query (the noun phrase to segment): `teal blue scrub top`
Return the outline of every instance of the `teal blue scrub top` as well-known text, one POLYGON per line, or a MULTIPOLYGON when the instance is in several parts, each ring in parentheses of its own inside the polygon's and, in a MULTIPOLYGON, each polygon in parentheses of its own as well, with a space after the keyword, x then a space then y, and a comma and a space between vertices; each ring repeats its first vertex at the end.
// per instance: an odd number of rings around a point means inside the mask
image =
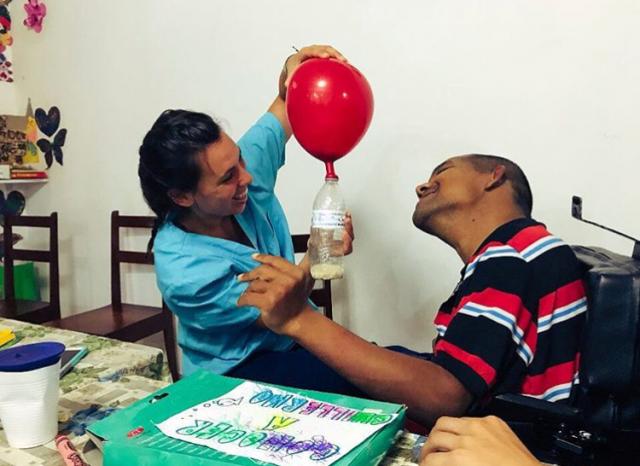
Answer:
POLYGON ((187 375, 201 368, 223 375, 256 351, 285 351, 293 345, 293 341, 254 324, 260 313, 255 307, 237 307, 236 302, 248 285, 237 281, 236 275, 250 271, 259 264, 250 256, 257 252, 280 256, 294 262, 293 247, 287 221, 282 208, 274 193, 277 171, 284 163, 285 132, 274 114, 266 113, 237 143, 253 180, 249 187, 247 207, 235 217, 254 247, 250 247, 231 241, 185 231, 174 224, 170 218, 159 228, 154 244, 155 264, 158 286, 167 305, 178 317, 178 341, 183 353, 182 374, 187 375))

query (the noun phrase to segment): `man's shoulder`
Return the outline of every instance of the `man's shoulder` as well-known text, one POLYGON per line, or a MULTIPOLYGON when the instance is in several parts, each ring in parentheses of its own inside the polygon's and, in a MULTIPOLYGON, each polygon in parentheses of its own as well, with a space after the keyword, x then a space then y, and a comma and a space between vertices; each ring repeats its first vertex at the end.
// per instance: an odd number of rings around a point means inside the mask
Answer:
POLYGON ((513 256, 518 258, 516 266, 512 262, 507 266, 495 264, 488 268, 492 279, 499 280, 499 276, 508 273, 512 277, 501 280, 510 282, 521 282, 522 297, 528 297, 529 301, 527 305, 532 309, 537 306, 536 301, 543 297, 553 295, 561 290, 574 287, 582 289, 583 270, 571 246, 548 230, 544 224, 533 221, 514 232, 512 236, 506 240, 506 244, 513 252, 513 256))
POLYGON ((543 223, 536 223, 524 227, 517 231, 506 243, 517 251, 526 262, 530 263, 544 255, 554 256, 558 253, 563 256, 567 254, 574 255, 570 247, 564 240, 550 232, 543 223))
POLYGON ((548 252, 556 249, 573 254, 570 247, 559 237, 550 232, 544 224, 530 218, 522 218, 507 223, 501 226, 493 232, 470 261, 470 263, 482 257, 482 259, 494 257, 512 257, 528 263, 548 252))
POLYGON ((495 231, 465 266, 463 277, 467 289, 472 289, 488 287, 511 290, 518 290, 522 293, 531 288, 541 288, 541 292, 556 288, 566 282, 580 279, 581 273, 578 261, 571 247, 560 238, 552 234, 543 224, 531 219, 521 219, 504 225, 495 231))

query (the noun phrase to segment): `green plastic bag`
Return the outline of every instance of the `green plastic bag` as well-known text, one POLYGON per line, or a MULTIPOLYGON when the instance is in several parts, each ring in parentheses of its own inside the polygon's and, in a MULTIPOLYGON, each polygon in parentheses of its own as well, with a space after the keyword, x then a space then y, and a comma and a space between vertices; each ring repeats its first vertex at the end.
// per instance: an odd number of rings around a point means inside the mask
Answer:
MULTIPOLYGON (((40 300, 40 291, 37 283, 35 266, 33 262, 26 262, 19 264, 14 264, 14 286, 15 298, 19 300, 38 301, 40 300)), ((0 299, 4 299, 4 266, 0 265, 0 299)))

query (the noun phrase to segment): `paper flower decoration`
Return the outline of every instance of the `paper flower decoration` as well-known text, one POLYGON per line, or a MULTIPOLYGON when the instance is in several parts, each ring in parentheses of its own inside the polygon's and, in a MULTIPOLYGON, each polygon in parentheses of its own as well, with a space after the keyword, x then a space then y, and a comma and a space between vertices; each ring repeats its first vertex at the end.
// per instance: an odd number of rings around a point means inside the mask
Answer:
POLYGON ((8 46, 11 46, 13 42, 13 39, 10 32, 11 28, 11 18, 8 9, 4 6, 0 6, 0 53, 4 52, 8 46))
POLYGON ((9 45, 10 47, 13 43, 13 39, 10 33, 8 32, 0 32, 0 52, 4 52, 9 45))
POLYGON ((0 53, 0 82, 13 82, 12 72, 13 73, 11 68, 12 64, 9 60, 7 60, 4 54, 0 53))
POLYGON ((6 6, 2 5, 0 5, 0 31, 5 32, 5 31, 9 31, 11 28, 11 18, 8 10, 6 6))
POLYGON ((23 6, 27 14, 27 17, 24 21, 24 25, 29 29, 33 29, 36 33, 40 33, 42 29, 42 24, 43 20, 46 15, 46 5, 38 0, 28 0, 28 2, 23 6))

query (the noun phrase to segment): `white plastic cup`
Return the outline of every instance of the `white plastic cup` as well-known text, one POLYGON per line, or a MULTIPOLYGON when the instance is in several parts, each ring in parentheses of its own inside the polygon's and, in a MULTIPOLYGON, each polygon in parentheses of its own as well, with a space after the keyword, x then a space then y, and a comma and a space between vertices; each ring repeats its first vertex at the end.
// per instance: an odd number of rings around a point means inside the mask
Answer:
MULTIPOLYGON (((45 360, 46 366, 34 368, 29 368, 23 371, 0 371, 0 418, 9 446, 16 448, 29 448, 45 444, 54 439, 58 429, 58 408, 60 364, 59 353, 55 362, 51 363, 52 355, 45 360)), ((20 350, 19 346, 4 351, 20 350)), ((60 353, 64 350, 64 345, 60 345, 62 349, 60 353)))

